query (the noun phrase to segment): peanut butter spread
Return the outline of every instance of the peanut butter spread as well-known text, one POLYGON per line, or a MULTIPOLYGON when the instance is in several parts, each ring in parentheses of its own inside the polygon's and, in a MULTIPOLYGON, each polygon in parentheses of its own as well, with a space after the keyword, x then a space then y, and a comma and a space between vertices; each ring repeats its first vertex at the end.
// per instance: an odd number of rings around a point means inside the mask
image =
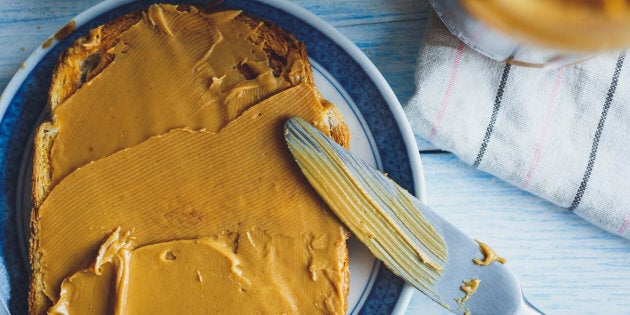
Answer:
POLYGON ((459 303, 464 303, 475 293, 478 288, 480 283, 481 283, 481 280, 475 278, 468 281, 463 281, 463 285, 459 287, 465 294, 464 298, 459 299, 455 300, 459 303))
POLYGON ((478 265, 487 266, 496 261, 502 264, 505 264, 506 260, 502 257, 498 256, 496 252, 488 245, 482 242, 478 241, 477 242, 479 245, 480 250, 484 256, 483 259, 475 258, 473 258, 473 262, 478 265))
MULTIPOLYGON (((242 228, 240 233, 223 232, 215 236, 159 243, 135 248, 130 233, 122 234, 118 228, 103 244, 96 259, 89 268, 79 271, 63 281, 61 288, 61 297, 49 314, 149 314, 180 313, 191 314, 241 313, 248 314, 268 314, 304 311, 301 298, 303 294, 302 279, 292 276, 304 272, 300 259, 290 259, 303 255, 304 247, 310 247, 314 251, 322 250, 316 241, 269 234, 254 227, 242 228), (167 294, 170 298, 158 298, 165 295, 164 288, 173 288, 167 294), (110 293, 111 296, 103 296, 103 292, 110 293), (108 298, 115 302, 107 304, 108 298)), ((328 305, 326 310, 334 310, 334 305, 328 305)), ((318 273, 313 269, 313 277, 318 273)))
POLYGON ((394 183, 388 178, 362 165, 337 146, 330 146, 329 140, 304 120, 292 119, 287 127, 285 136, 290 150, 307 179, 341 221, 366 245, 375 256, 383 261, 388 268, 429 297, 439 299, 434 289, 435 283, 440 279, 444 266, 448 259, 448 251, 444 239, 419 210, 409 192, 394 183))
POLYGON ((462 4, 474 15, 491 26, 510 35, 516 36, 529 41, 551 47, 581 51, 597 51, 630 47, 630 0, 530 0, 526 1, 498 0, 481 1, 473 0, 461 0, 462 4))
MULTIPOLYGON (((323 202, 302 177, 283 140, 283 124, 287 117, 298 116, 322 127, 327 113, 317 92, 310 86, 302 84, 279 93, 249 108, 218 132, 176 129, 83 166, 67 176, 52 190, 39 209, 39 239, 42 255, 45 293, 61 310, 88 307, 128 309, 131 314, 137 308, 182 307, 180 302, 200 301, 188 306, 191 313, 206 313, 214 307, 234 307, 274 313, 342 313, 345 309, 344 279, 347 269, 346 231, 333 216, 329 215, 323 202), (129 250, 128 246, 117 246, 130 255, 123 269, 109 258, 94 264, 94 257, 100 257, 99 248, 104 239, 118 228, 132 232, 135 249, 129 250), (112 285, 113 280, 117 287, 114 304, 101 301, 111 299, 100 287, 112 285), (69 291, 99 297, 99 301, 77 302, 69 291), (231 243, 203 240, 224 233, 235 235, 231 243), (170 251, 174 258, 173 264, 168 265, 168 255, 156 258, 152 254, 170 251), (99 267, 89 268, 89 264, 106 266, 99 276, 99 267)), ((105 245, 100 252, 110 252, 105 245)))
MULTIPOLYGON (((214 13, 201 13, 193 7, 183 12, 173 5, 154 5, 147 8, 144 18, 120 35, 118 43, 107 52, 114 57, 106 69, 85 84, 58 106, 52 108, 53 121, 59 132, 51 152, 53 185, 80 166, 141 142, 151 136, 164 133, 174 128, 204 129, 210 132, 216 132, 250 106, 288 87, 302 82, 301 69, 308 65, 303 56, 290 50, 284 61, 288 72, 274 73, 265 49, 265 39, 259 36, 258 27, 240 19, 241 11, 222 11, 214 13)), ((99 46, 101 39, 101 28, 95 28, 87 37, 70 48, 72 53, 79 54, 99 46)))

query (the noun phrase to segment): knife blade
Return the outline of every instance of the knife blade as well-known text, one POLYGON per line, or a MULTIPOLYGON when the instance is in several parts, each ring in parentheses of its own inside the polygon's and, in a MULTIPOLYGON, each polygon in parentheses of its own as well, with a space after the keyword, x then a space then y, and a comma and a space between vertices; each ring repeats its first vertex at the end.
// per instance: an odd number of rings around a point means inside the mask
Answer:
POLYGON ((317 129, 300 118, 290 118, 285 125, 285 140, 296 162, 308 181, 336 215, 361 242, 395 274, 442 306, 456 314, 543 314, 526 300, 516 277, 501 261, 487 245, 475 241, 466 235, 385 175, 353 155, 317 129))

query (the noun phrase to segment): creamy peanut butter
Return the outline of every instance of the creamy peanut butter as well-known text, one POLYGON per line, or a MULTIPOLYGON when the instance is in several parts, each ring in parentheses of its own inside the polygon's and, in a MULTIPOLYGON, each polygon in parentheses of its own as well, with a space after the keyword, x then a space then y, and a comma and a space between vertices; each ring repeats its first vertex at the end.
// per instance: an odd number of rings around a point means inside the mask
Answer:
POLYGON ((473 262, 478 265, 487 266, 496 261, 502 264, 503 264, 507 261, 502 257, 498 256, 496 252, 488 245, 482 242, 478 241, 476 241, 479 245, 480 250, 484 256, 483 259, 475 258, 473 258, 473 262))
MULTIPOLYGON (((108 51, 114 59, 108 67, 79 89, 61 104, 52 109, 53 121, 59 132, 51 151, 53 185, 80 166, 141 142, 151 136, 164 133, 174 128, 204 129, 215 133, 253 104, 303 80, 299 72, 275 74, 270 67, 263 40, 257 37, 257 27, 239 20, 240 11, 224 11, 208 14, 196 10, 180 11, 173 5, 149 6, 143 19, 121 34, 118 43, 108 51)), ((97 47, 102 39, 101 28, 95 28, 86 39, 72 47, 75 53, 97 47)), ((301 55, 290 52, 285 61, 288 69, 302 69, 305 65, 301 55)))
MULTIPOLYGON (((202 314, 236 310, 249 313, 342 313, 346 311, 347 277, 347 233, 306 182, 292 160, 282 138, 283 124, 287 117, 300 116, 331 135, 328 120, 332 104, 325 101, 303 75, 308 62, 297 52, 283 56, 286 66, 281 74, 270 63, 264 36, 257 33, 259 25, 243 22, 238 11, 203 13, 192 7, 184 11, 170 5, 154 5, 146 9, 141 20, 120 35, 118 43, 108 51, 114 59, 107 67, 52 110, 53 123, 58 132, 51 151, 53 188, 37 211, 38 246, 41 257, 44 292, 54 305, 48 312, 56 314, 133 314, 138 312, 169 313, 173 310, 202 314)), ((102 27, 97 27, 70 49, 90 51, 100 46, 102 27)))
POLYGON ((419 210, 410 193, 394 183, 384 175, 365 167, 341 148, 330 145, 329 140, 304 120, 296 119, 291 121, 287 127, 285 136, 290 150, 306 178, 339 218, 370 250, 375 256, 383 261, 388 268, 428 296, 436 300, 440 299, 434 289, 434 284, 440 277, 448 258, 448 251, 444 239, 419 210))
POLYGON ((46 40, 41 46, 43 49, 47 48, 51 46, 54 40, 58 40, 58 41, 62 40, 71 34, 76 28, 76 21, 72 20, 69 22, 60 29, 51 37, 46 40))
POLYGON ((455 300, 458 304, 458 310, 463 311, 465 315, 470 315, 471 313, 469 309, 464 305, 468 300, 477 290, 481 282, 480 279, 475 278, 468 281, 462 281, 464 285, 460 286, 460 290, 464 292, 465 295, 461 298, 455 298, 455 300))
MULTIPOLYGON (((251 280, 255 290, 236 291, 239 309, 256 309, 263 300, 280 313, 321 313, 339 313, 345 310, 344 278, 347 267, 346 231, 327 211, 325 205, 305 181, 290 155, 282 137, 286 117, 299 116, 318 125, 326 118, 318 93, 309 85, 300 85, 281 92, 250 108, 217 133, 177 129, 88 164, 71 173, 52 190, 39 209, 40 242, 46 295, 55 303, 60 302, 60 293, 69 292, 62 284, 65 278, 81 277, 79 281, 65 280, 77 286, 72 291, 92 294, 86 287, 93 275, 76 276, 97 256, 101 242, 116 228, 132 231, 134 243, 139 247, 160 243, 182 248, 186 252, 195 252, 187 241, 172 241, 207 237, 227 231, 238 234, 239 270, 268 274, 275 282, 251 280), (261 299, 249 299, 244 297, 255 292, 261 299)), ((183 294, 203 296, 204 305, 222 304, 228 297, 202 293, 209 287, 186 284, 187 292, 175 293, 170 286, 152 286, 148 268, 161 268, 139 259, 137 264, 129 272, 125 307, 141 307, 144 303, 142 290, 156 290, 164 304, 179 305, 183 294)), ((194 260, 182 260, 171 277, 185 277, 178 270, 189 270, 188 278, 208 284, 227 280, 216 279, 194 260)), ((61 302, 66 309, 73 308, 72 302, 61 302)), ((207 247, 202 241, 198 246, 207 247)))
POLYGON ((128 276, 127 268, 130 255, 130 251, 133 247, 129 231, 122 235, 118 227, 100 247, 98 254, 89 268, 78 271, 63 281, 61 285, 60 298, 57 302, 47 313, 52 314, 119 314, 119 305, 125 305, 119 302, 118 296, 122 295, 119 289, 124 289, 128 276))
MULTIPOLYGON (((133 248, 133 239, 127 234, 121 235, 120 228, 116 230, 101 247, 99 254, 91 267, 77 272, 63 281, 60 300, 48 313, 57 314, 152 314, 175 313, 196 314, 255 313, 269 314, 311 312, 329 312, 335 309, 333 305, 318 304, 322 301, 311 301, 317 308, 304 309, 302 279, 293 275, 305 273, 301 259, 291 259, 304 255, 304 248, 312 247, 320 249, 312 239, 290 237, 280 234, 270 234, 250 225, 237 233, 225 231, 214 236, 165 242, 133 248), (110 296, 102 295, 109 292, 110 296)), ((314 275, 323 267, 312 261, 314 275)))
POLYGON ((498 0, 479 1, 475 0, 460 0, 468 11, 489 25, 507 34, 549 47, 588 52, 630 47, 630 0, 530 0, 526 1, 498 0))

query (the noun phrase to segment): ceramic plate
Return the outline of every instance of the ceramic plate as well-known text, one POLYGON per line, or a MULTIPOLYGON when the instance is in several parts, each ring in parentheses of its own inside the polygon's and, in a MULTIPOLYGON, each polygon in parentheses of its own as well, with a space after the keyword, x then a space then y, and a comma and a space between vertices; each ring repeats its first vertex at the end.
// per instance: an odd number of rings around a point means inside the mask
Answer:
MULTIPOLYGON (((336 104, 342 111, 351 131, 351 150, 368 162, 382 170, 404 187, 424 199, 423 175, 416 145, 399 102, 379 72, 361 51, 332 27, 308 11, 282 0, 253 1, 239 0, 222 1, 221 7, 241 10, 273 22, 305 42, 312 65, 315 81, 324 97, 336 104)), ((91 8, 75 18, 76 30, 67 37, 46 48, 38 48, 27 60, 7 86, 0 100, 0 168, 2 184, 0 195, 0 245, 0 301, 14 313, 25 313, 28 278, 27 260, 28 220, 30 208, 30 169, 33 131, 43 116, 51 73, 59 53, 72 42, 92 28, 114 19, 123 14, 146 6, 153 1, 139 1, 119 0, 105 2, 91 8)), ((405 311, 413 290, 379 263, 362 244, 352 238, 349 242, 351 279, 348 311, 353 314, 387 314, 405 311)), ((189 3, 196 1, 179 1, 189 3)))

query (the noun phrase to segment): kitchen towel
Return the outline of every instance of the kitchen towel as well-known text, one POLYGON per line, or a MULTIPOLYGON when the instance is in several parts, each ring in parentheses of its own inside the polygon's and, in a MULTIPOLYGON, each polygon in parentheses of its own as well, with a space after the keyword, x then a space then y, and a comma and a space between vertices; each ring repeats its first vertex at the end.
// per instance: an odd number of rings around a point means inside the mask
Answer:
POLYGON ((449 151, 474 167, 492 174, 554 203, 613 233, 630 238, 630 59, 624 51, 601 55, 580 63, 555 69, 530 68, 512 65, 492 60, 474 51, 450 33, 434 14, 430 19, 419 55, 416 76, 417 91, 408 102, 403 106, 415 134, 429 141, 439 148, 449 151))

